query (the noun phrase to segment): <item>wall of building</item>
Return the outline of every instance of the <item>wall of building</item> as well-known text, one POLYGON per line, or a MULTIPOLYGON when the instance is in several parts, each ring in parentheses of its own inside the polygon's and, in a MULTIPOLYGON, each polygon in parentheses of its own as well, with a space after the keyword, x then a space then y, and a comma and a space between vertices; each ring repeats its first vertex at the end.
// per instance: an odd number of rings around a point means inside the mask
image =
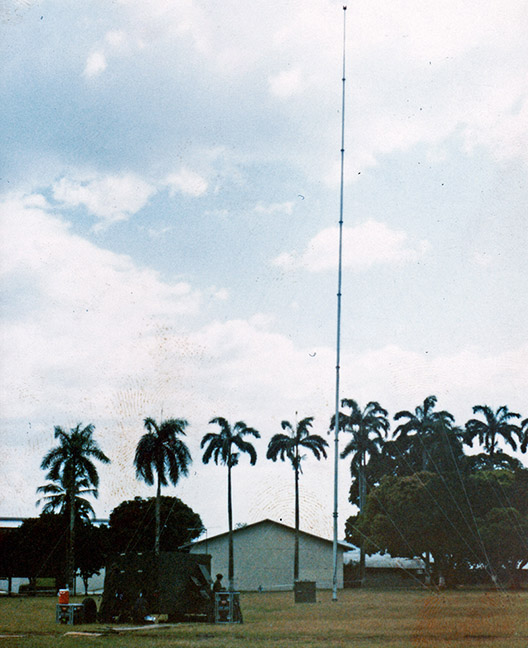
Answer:
MULTIPOLYGON (((235 586, 240 591, 269 590, 291 590, 293 585, 294 541, 294 531, 274 524, 259 524, 236 530, 234 534, 235 586)), ((332 543, 327 541, 300 533, 300 549, 299 576, 300 580, 311 580, 316 582, 318 588, 331 588, 333 575, 333 556, 332 543)), ((227 587, 228 561, 228 534, 194 544, 191 552, 208 552, 212 557, 212 574, 220 573, 224 574, 224 583, 227 587)), ((343 550, 338 550, 338 587, 343 588, 343 550)))

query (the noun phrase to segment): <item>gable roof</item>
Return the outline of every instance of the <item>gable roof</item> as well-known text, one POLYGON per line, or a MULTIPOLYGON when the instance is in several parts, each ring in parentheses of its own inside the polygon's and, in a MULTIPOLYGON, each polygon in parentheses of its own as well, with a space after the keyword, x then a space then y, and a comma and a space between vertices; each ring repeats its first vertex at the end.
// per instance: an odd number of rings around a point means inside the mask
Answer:
MULTIPOLYGON (((264 519, 257 522, 249 524, 233 529, 233 534, 235 535, 250 528, 254 528, 265 525, 275 526, 291 532, 295 532, 295 528, 280 522, 269 519, 264 519)), ((184 545, 185 548, 197 546, 224 537, 228 537, 229 532, 224 532, 219 534, 195 541, 184 545)), ((333 545, 333 541, 328 539, 305 531, 299 530, 300 535, 333 545)), ((343 541, 338 541, 338 546, 346 551, 353 548, 355 546, 343 541)))

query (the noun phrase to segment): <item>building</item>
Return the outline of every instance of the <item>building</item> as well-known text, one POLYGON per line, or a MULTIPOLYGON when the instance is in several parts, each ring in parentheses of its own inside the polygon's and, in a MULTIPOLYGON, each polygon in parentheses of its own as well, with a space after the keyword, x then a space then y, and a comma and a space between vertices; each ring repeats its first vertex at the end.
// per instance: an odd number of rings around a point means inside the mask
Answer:
MULTIPOLYGON (((423 584, 425 569, 425 565, 422 559, 416 558, 393 557, 388 554, 377 553, 365 556, 365 578, 361 585, 369 587, 394 587, 417 586, 423 584)), ((360 585, 358 569, 360 558, 360 551, 358 547, 344 553, 344 561, 345 587, 356 587, 360 585)))
MULTIPOLYGON (((267 519, 235 529, 233 533, 235 572, 235 588, 240 591, 268 591, 289 590, 293 589, 293 574, 295 529, 281 523, 267 519)), ((315 581, 318 589, 331 589, 333 578, 333 541, 300 530, 299 535, 299 580, 315 581)), ((211 555, 212 574, 220 573, 224 574, 224 583, 227 587, 228 563, 228 532, 194 542, 190 546, 191 553, 206 553, 211 555)), ((343 588, 343 553, 352 547, 347 543, 338 542, 338 587, 343 588)))

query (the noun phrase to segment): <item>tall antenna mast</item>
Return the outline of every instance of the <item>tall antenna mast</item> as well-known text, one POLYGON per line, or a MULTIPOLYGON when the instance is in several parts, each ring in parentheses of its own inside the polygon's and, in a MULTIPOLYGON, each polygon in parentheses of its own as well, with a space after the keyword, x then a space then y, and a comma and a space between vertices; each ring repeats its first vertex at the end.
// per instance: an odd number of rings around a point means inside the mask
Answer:
POLYGON ((337 330, 336 353, 336 374, 335 407, 334 450, 334 500, 333 523, 333 579, 332 600, 337 602, 338 562, 338 474, 339 452, 339 410, 340 400, 339 396, 340 380, 340 355, 341 321, 342 273, 343 213, 344 175, 344 158, 345 150, 344 146, 345 132, 345 85, 346 81, 345 72, 346 28, 346 6, 343 6, 343 45, 342 78, 341 145, 340 191, 339 226, 338 284, 337 299, 337 330))

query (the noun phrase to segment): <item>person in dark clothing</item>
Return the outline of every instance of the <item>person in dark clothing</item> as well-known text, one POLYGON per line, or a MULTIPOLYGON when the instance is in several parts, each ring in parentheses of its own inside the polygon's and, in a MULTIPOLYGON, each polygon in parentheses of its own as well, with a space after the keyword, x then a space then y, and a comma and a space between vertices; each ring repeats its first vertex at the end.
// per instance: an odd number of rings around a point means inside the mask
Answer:
POLYGON ((146 602, 141 592, 140 592, 133 606, 132 615, 134 623, 139 624, 145 623, 145 618, 147 614, 147 607, 146 602))
POLYGON ((222 583, 223 575, 219 573, 219 574, 216 575, 216 579, 214 583, 212 588, 214 593, 222 591, 226 591, 222 583))

